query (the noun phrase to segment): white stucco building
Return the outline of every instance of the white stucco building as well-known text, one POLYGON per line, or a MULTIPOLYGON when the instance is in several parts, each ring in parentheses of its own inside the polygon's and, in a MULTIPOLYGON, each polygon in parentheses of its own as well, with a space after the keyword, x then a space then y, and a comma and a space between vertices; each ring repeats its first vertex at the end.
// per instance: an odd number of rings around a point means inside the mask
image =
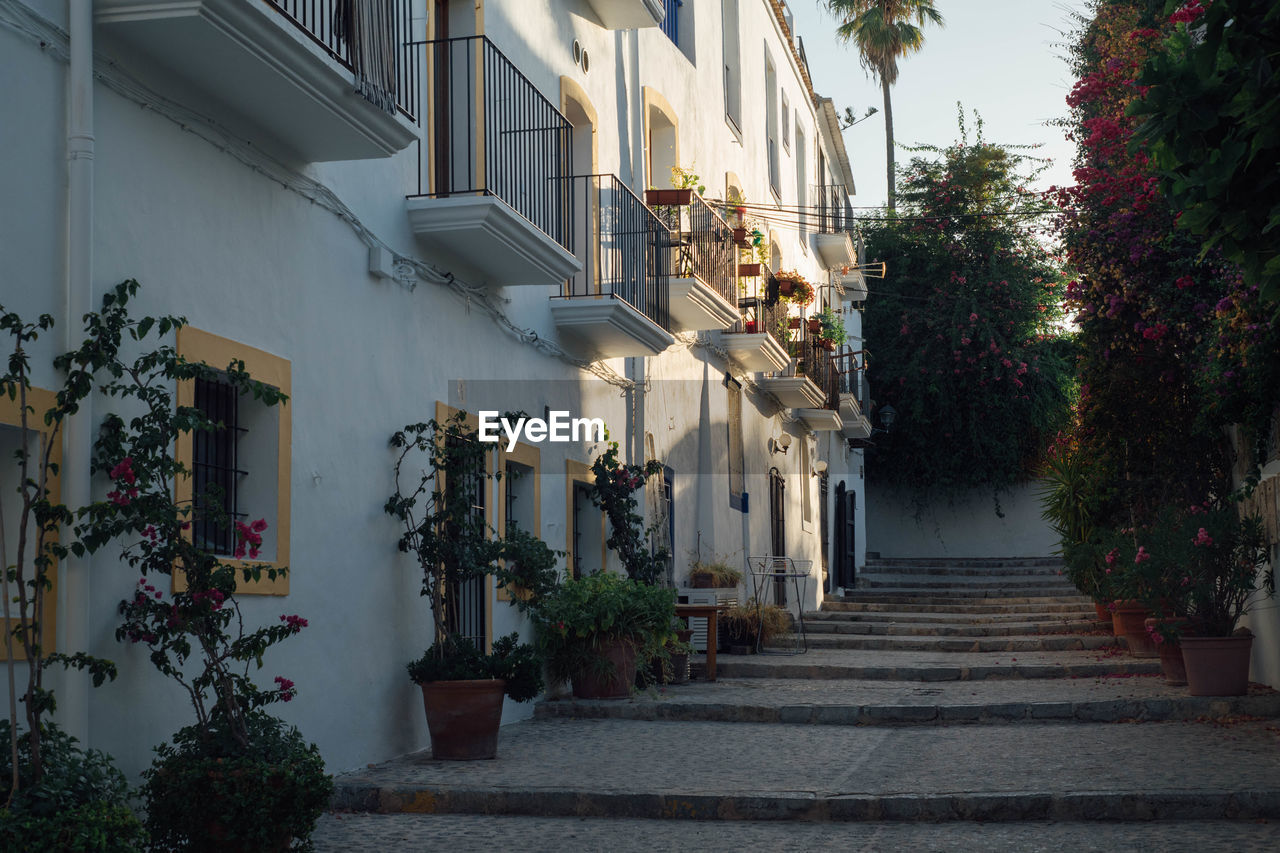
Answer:
MULTIPOLYGON (((814 93, 801 46, 778 0, 357 0, 317 3, 286 0, 0 0, 0 151, 0 305, 25 317, 51 313, 61 330, 32 352, 38 387, 57 387, 51 362, 111 285, 135 277, 143 286, 134 314, 185 315, 180 350, 219 365, 234 357, 291 397, 279 413, 242 406, 238 508, 271 524, 263 556, 290 568, 289 580, 245 594, 245 614, 263 623, 296 612, 311 622, 302 636, 274 648, 260 681, 284 674, 299 685, 299 699, 274 708, 320 745, 333 771, 425 746, 421 701, 403 666, 429 643, 430 620, 413 563, 395 550, 397 527, 381 508, 391 489, 391 432, 450 410, 560 410, 604 420, 629 461, 662 460, 667 474, 647 488, 646 507, 674 550, 671 582, 684 585, 691 552, 723 556, 746 570, 748 555, 783 553, 813 566, 803 607, 816 608, 824 585, 839 586, 865 554, 862 454, 847 443, 870 432, 860 408, 860 301, 865 298, 849 207, 854 182, 833 104, 814 93), (830 353, 788 320, 829 306, 842 316, 850 340, 830 353), (697 172, 706 190, 681 205, 644 204, 646 188, 668 188, 673 165, 697 172), (815 301, 803 309, 777 301, 780 270, 795 270, 815 286, 815 301), (733 245, 739 219, 769 242, 760 272, 738 267, 761 259, 733 245)), ((57 645, 116 659, 121 678, 94 691, 79 674, 58 679, 59 721, 133 773, 148 763, 151 747, 191 720, 182 695, 137 650, 115 642, 116 606, 137 580, 112 551, 58 567, 57 645)), ((603 521, 579 488, 601 444, 524 444, 493 459, 537 474, 494 487, 485 506, 497 528, 510 513, 566 554, 566 570, 590 571, 606 560, 603 521)), ((110 408, 99 396, 67 436, 61 495, 74 506, 111 488, 88 473, 90 429, 110 408)), ((476 631, 491 639, 521 626, 515 611, 489 586, 477 598, 476 631)))

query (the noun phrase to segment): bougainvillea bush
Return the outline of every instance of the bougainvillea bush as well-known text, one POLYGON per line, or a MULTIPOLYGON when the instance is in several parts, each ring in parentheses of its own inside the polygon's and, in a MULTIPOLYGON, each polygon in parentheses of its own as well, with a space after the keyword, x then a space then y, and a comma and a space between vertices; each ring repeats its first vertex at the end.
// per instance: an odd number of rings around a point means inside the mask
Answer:
POLYGON ((870 377, 876 404, 892 404, 898 415, 891 434, 876 439, 876 453, 868 458, 868 477, 916 491, 958 492, 978 486, 998 490, 1031 476, 1049 439, 1065 425, 1070 397, 1071 343, 1059 326, 1063 277, 1034 224, 1045 204, 1028 186, 1040 163, 1023 149, 986 142, 979 119, 975 140, 969 141, 961 115, 961 139, 947 148, 920 146, 899 179, 898 214, 865 224, 866 256, 887 261, 889 273, 865 312, 864 327, 875 354, 870 377))

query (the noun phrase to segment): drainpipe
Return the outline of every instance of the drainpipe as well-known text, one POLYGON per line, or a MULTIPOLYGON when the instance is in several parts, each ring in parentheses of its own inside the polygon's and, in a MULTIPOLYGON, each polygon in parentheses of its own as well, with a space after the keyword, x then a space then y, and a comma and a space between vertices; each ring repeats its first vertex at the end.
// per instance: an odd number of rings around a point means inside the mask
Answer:
MULTIPOLYGON (((94 160, 93 71, 93 0, 67 0, 70 42, 67 130, 67 244, 64 333, 67 350, 77 345, 82 334, 82 316, 94 310, 92 245, 94 160)), ((88 649, 89 595, 89 559, 69 557, 59 565, 58 602, 58 649, 66 652, 93 651, 88 649)), ((93 397, 84 399, 77 414, 66 421, 64 431, 63 502, 73 508, 87 505, 91 501, 90 459, 93 433, 93 397)), ((75 672, 60 680, 57 715, 61 726, 89 746, 88 679, 83 673, 75 672)))

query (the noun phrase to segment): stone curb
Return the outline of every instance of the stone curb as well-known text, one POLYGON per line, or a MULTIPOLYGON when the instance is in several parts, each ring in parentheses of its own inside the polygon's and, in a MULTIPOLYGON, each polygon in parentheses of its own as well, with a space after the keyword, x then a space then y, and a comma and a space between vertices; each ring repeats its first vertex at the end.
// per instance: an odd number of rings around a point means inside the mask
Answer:
POLYGON ((872 795, 868 794, 825 795, 808 792, 757 792, 748 794, 625 792, 596 792, 573 790, 510 791, 491 788, 447 788, 406 785, 381 785, 355 777, 339 781, 330 805, 333 810, 381 813, 522 815, 704 820, 910 821, 984 821, 1071 820, 1094 821, 1213 819, 1255 820, 1280 818, 1280 789, 1229 792, 1219 791, 1012 792, 872 795))
POLYGON ((729 703, 707 703, 666 700, 630 702, 575 700, 542 701, 535 706, 535 719, 572 718, 697 722, 760 723, 854 726, 904 726, 946 723, 998 724, 1076 721, 1097 723, 1182 721, 1223 718, 1240 715, 1280 718, 1280 694, 1239 697, 1187 697, 1154 699, 992 703, 981 705, 845 705, 797 704, 770 706, 729 703))
MULTIPOLYGON (((933 638, 914 636, 870 636, 836 631, 816 630, 806 622, 808 647, 818 649, 839 649, 960 653, 997 652, 1092 651, 1121 644, 1112 636, 1047 635, 1034 637, 1015 636, 988 638, 979 637, 933 638)), ((777 642, 780 647, 786 643, 785 637, 777 642)))
POLYGON ((818 615, 805 614, 806 631, 811 637, 818 634, 831 635, 946 639, 961 638, 1068 636, 1082 636, 1097 637, 1114 642, 1108 623, 1086 621, 1047 623, 971 624, 967 625, 947 624, 903 624, 893 621, 872 622, 843 619, 833 620, 818 615), (1087 633, 1101 631, 1105 625, 1108 633, 1087 633))
MULTIPOLYGON (((720 655, 717 664, 717 676, 723 678, 773 678, 777 679, 907 681, 933 682, 946 681, 978 681, 992 679, 1082 678, 1124 675, 1157 675, 1161 673, 1159 660, 1114 660, 1100 663, 955 666, 865 666, 828 664, 808 665, 801 663, 768 664, 751 661, 736 661, 720 655)), ((701 661, 691 662, 691 670, 695 677, 704 674, 705 664, 701 661)))
POLYGON ((998 615, 1007 617, 1018 616, 1031 616, 1027 621, 1056 618, 1060 618, 1060 614, 1073 614, 1082 618, 1095 615, 1093 609, 1079 604, 1001 604, 995 603, 973 604, 953 601, 948 603, 929 603, 922 598, 909 596, 897 596, 902 600, 894 601, 891 596, 874 600, 861 600, 853 601, 841 600, 824 602, 824 609, 829 612, 871 613, 902 612, 904 607, 909 612, 919 614, 934 614, 939 613, 964 616, 998 615))

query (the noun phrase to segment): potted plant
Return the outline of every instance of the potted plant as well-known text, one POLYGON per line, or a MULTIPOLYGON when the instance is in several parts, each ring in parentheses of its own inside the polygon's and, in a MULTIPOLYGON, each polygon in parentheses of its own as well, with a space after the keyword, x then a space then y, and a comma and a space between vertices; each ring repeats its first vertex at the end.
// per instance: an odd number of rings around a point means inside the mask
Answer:
POLYGON ((761 272, 761 264, 757 262, 738 263, 738 278, 758 277, 761 272))
POLYGON ((1234 503, 1214 507, 1202 506, 1201 511, 1189 515, 1182 531, 1190 544, 1191 556, 1182 576, 1174 582, 1186 591, 1188 621, 1196 636, 1182 636, 1180 640, 1190 694, 1198 696, 1219 696, 1242 695, 1247 691, 1252 634, 1245 629, 1236 630, 1238 621, 1249 609, 1259 588, 1259 573, 1262 572, 1261 587, 1271 596, 1275 591, 1275 568, 1268 566, 1269 546, 1260 520, 1255 516, 1241 517, 1234 503))
POLYGON ((691 168, 685 168, 677 165, 671 168, 672 184, 673 189, 666 190, 654 189, 646 189, 646 204, 653 206, 661 205, 672 206, 681 206, 690 204, 692 200, 692 194, 696 190, 699 195, 705 194, 706 188, 702 185, 700 177, 691 168))
POLYGON ((511 583, 531 595, 550 583, 555 558, 544 544, 530 535, 518 535, 509 541, 496 535, 483 516, 472 511, 475 489, 486 488, 491 477, 484 464, 488 446, 476 440, 463 411, 441 422, 435 420, 409 425, 392 435, 390 444, 399 451, 394 464, 395 493, 388 498, 383 509, 401 523, 398 549, 413 555, 422 574, 421 595, 429 599, 433 623, 433 644, 421 658, 407 665, 411 680, 421 686, 434 758, 452 760, 495 758, 504 694, 519 702, 532 700, 542 688, 539 662, 531 645, 518 645, 514 634, 495 642, 489 655, 461 633, 458 598, 464 583, 486 575, 504 576, 503 558, 523 566, 522 578, 511 583), (413 475, 405 469, 411 455, 425 455, 426 466, 413 475))
POLYGON ((1047 456, 1040 477, 1041 517, 1051 525, 1059 540, 1058 554, 1062 556, 1067 578, 1080 592, 1093 600, 1099 621, 1111 622, 1112 616, 1107 604, 1115 599, 1101 551, 1096 540, 1097 520, 1104 490, 1097 467, 1082 455, 1074 442, 1069 439, 1066 443, 1056 446, 1047 456))
POLYGON ((741 654, 753 653, 776 636, 785 633, 791 627, 791 619, 786 610, 775 604, 759 604, 753 596, 743 604, 729 608, 721 617, 730 643, 729 648, 730 653, 741 654))
POLYGON ((675 615, 675 591, 602 571, 579 578, 569 578, 531 603, 529 610, 536 625, 539 649, 545 657, 548 674, 554 682, 571 682, 574 695, 579 698, 607 699, 628 697, 634 682, 637 660, 643 650, 656 650, 674 635, 671 628, 675 615))
POLYGON ((844 344, 847 340, 847 334, 844 324, 842 315, 827 307, 822 310, 817 316, 819 328, 815 330, 819 335, 821 340, 831 342, 831 348, 844 344))
POLYGON ((804 277, 794 271, 780 271, 774 274, 778 284, 780 297, 803 307, 811 303, 814 297, 814 290, 804 277))
POLYGON ((745 332, 748 334, 755 334, 758 330, 758 323, 755 319, 745 320, 745 332))
POLYGON ((720 588, 737 587, 742 580, 742 572, 728 563, 727 558, 715 558, 704 560, 696 559, 690 563, 689 572, 690 586, 694 588, 720 588))

